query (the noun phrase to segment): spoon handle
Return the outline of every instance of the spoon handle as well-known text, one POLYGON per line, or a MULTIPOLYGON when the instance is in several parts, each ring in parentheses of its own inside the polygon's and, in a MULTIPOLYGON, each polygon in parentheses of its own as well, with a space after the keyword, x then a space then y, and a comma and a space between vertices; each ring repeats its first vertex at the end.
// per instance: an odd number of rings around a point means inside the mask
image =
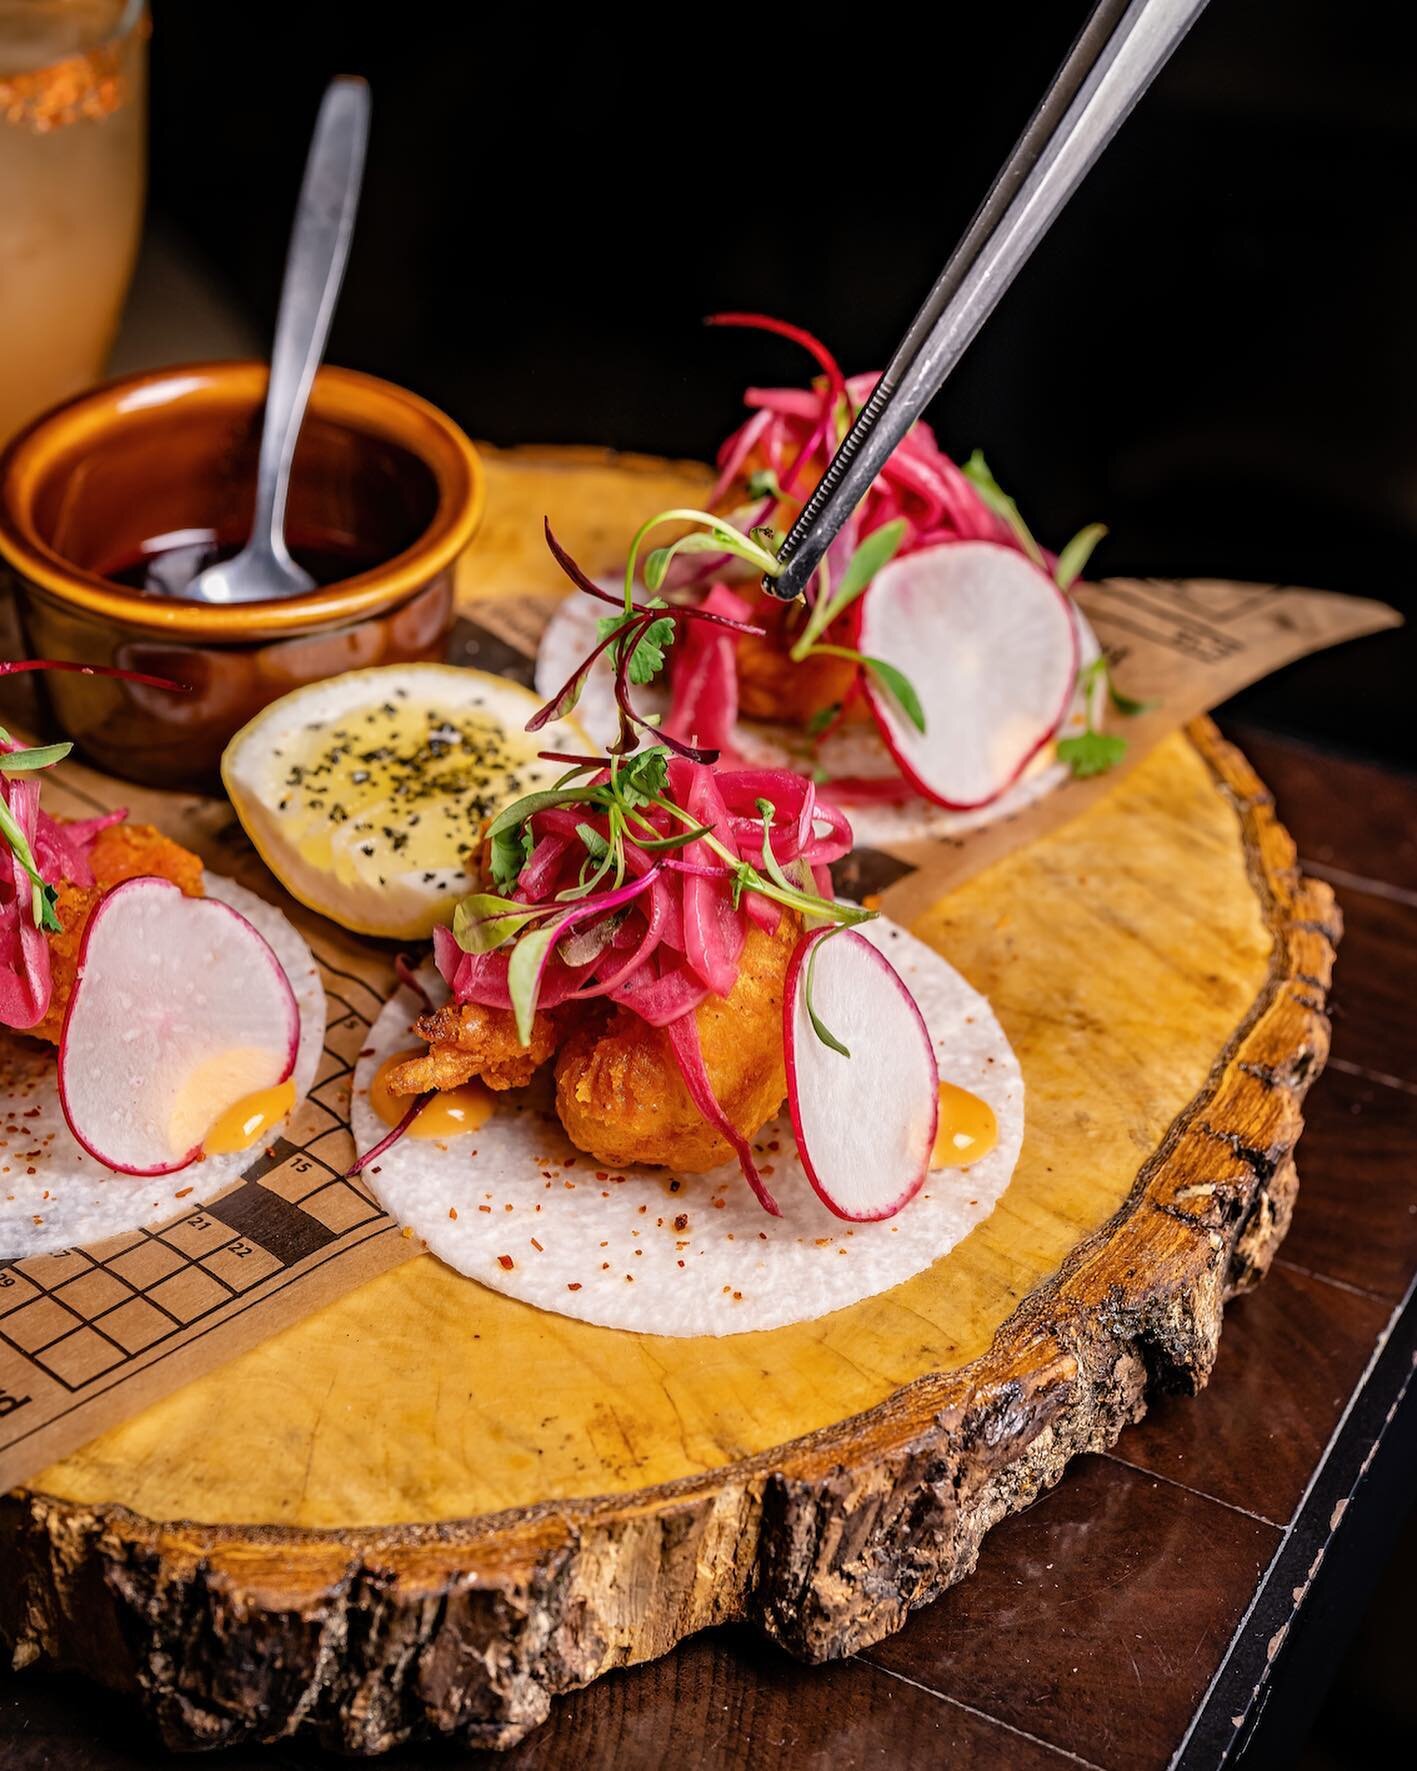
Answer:
POLYGON ((311 142, 291 236, 272 350, 270 374, 258 463, 253 543, 268 548, 282 564, 290 564, 284 540, 285 508, 293 454, 315 373, 323 354, 350 248, 369 131, 370 95, 365 80, 343 75, 330 83, 322 101, 311 142))

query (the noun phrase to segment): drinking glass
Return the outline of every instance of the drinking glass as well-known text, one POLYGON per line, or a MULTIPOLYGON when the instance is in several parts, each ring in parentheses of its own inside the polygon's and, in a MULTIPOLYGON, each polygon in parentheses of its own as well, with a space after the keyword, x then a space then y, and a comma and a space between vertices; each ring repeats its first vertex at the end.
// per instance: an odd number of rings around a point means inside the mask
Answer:
POLYGON ((0 444, 41 411, 100 379, 112 344, 138 245, 145 183, 148 10, 146 0, 0 0, 0 444))

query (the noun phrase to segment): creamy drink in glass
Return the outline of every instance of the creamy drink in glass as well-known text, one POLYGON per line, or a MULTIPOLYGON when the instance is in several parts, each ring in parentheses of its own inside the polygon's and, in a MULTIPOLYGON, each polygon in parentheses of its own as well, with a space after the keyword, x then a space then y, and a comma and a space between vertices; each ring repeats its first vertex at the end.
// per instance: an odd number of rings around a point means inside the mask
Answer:
POLYGON ((145 179, 148 14, 146 0, 0 0, 0 444, 41 411, 102 377, 133 266, 140 231, 145 179))

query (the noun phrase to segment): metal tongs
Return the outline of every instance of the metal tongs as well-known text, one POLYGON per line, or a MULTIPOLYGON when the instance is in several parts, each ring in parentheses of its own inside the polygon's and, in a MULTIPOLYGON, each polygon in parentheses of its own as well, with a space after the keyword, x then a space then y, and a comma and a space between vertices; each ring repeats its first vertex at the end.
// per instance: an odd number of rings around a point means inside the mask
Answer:
POLYGON ((1031 253, 1206 4, 1206 0, 1100 0, 969 227, 780 548, 781 575, 763 578, 763 590, 786 601, 801 595, 831 543, 907 431, 939 389, 1031 253))

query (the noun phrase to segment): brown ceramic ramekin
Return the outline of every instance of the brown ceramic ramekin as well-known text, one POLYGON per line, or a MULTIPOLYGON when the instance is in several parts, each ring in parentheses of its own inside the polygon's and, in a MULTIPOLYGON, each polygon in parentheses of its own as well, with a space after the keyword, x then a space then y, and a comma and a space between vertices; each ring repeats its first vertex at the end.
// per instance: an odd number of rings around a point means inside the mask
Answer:
POLYGON ((251 518, 259 425, 268 373, 261 363, 227 363, 166 369, 115 381, 52 410, 23 431, 0 458, 0 553, 14 571, 24 637, 32 656, 114 666, 178 681, 184 694, 98 677, 53 673, 44 679, 55 720, 96 764, 124 777, 159 786, 211 786, 227 739, 260 708, 292 688, 351 668, 442 657, 453 616, 453 567, 481 519, 485 489, 482 468, 469 440, 445 415, 407 391, 357 372, 325 367, 317 376, 295 457, 285 529, 292 546, 355 562, 354 573, 292 599, 221 607, 153 594, 113 581, 165 539, 202 531, 229 546, 244 542, 251 518))

